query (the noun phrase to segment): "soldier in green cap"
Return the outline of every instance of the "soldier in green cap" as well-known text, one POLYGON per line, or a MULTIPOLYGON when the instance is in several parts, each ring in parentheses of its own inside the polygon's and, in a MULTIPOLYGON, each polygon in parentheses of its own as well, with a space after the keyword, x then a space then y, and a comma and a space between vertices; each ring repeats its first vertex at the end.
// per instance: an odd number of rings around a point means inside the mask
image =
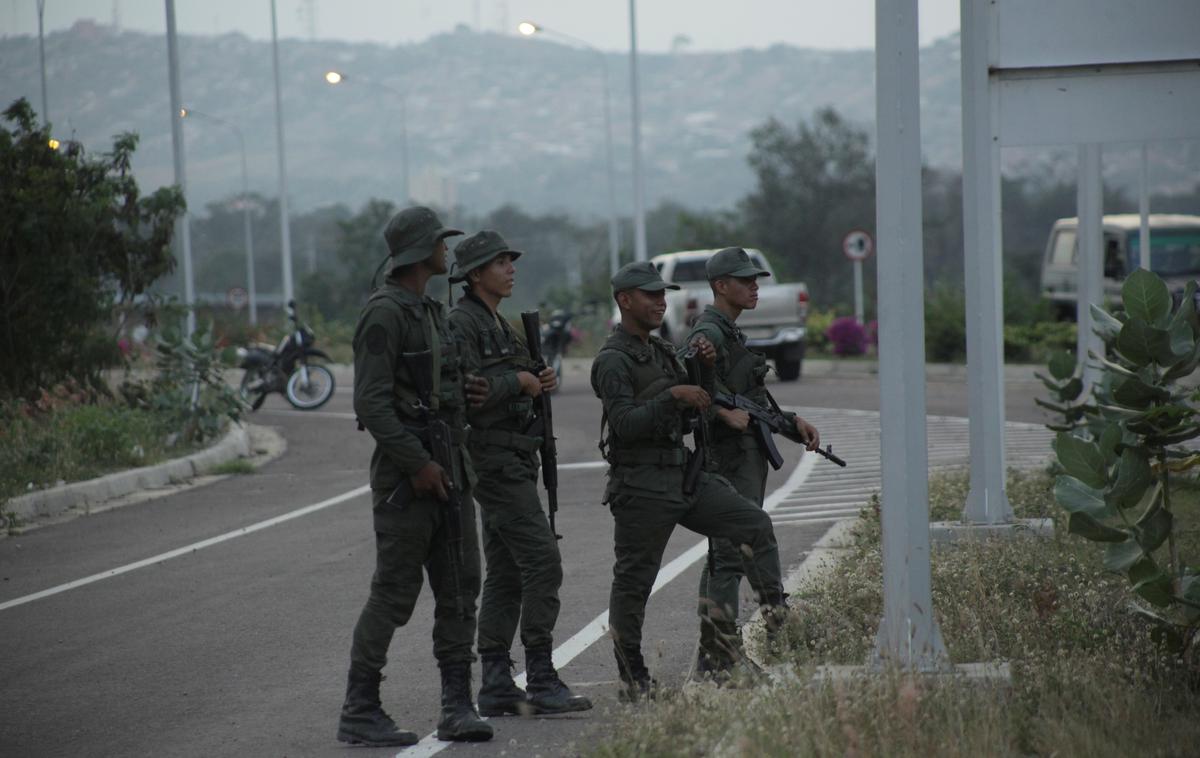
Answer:
MULTIPOLYGON (((706 307, 685 340, 685 345, 703 337, 715 347, 716 355, 714 383, 718 392, 743 395, 762 405, 769 406, 764 380, 767 372, 766 357, 749 349, 736 322, 742 312, 757 307, 758 278, 771 274, 755 265, 744 249, 732 246, 716 253, 706 261, 706 274, 714 295, 714 304, 706 307)), ((731 540, 715 539, 710 542, 709 566, 701 575, 699 595, 701 626, 697 673, 722 678, 738 665, 751 665, 745 657, 737 624, 740 579, 764 568, 744 565, 745 557, 731 540)), ((720 408, 715 411, 712 454, 717 473, 729 480, 741 495, 762 508, 768 464, 749 425, 749 416, 745 411, 720 408)), ((789 414, 812 450, 819 446, 819 434, 813 426, 794 414, 789 414)))
POLYGON ((561 713, 591 709, 588 698, 576 695, 561 681, 551 661, 553 632, 560 608, 559 591, 563 577, 561 554, 537 493, 538 451, 543 441, 534 425, 533 398, 556 388, 558 380, 552 367, 533 374, 533 363, 523 332, 515 330, 498 311, 499 303, 512 295, 516 260, 522 255, 494 231, 480 231, 455 246, 455 269, 451 282, 465 282, 465 293, 450 313, 467 371, 488 381, 487 401, 469 411, 469 450, 479 478, 476 495, 481 511, 483 551, 487 569, 478 618, 478 651, 482 661, 482 682, 477 702, 483 716, 561 713), (526 658, 527 686, 522 691, 512 680, 510 650, 519 625, 526 658))
POLYGON ((445 238, 462 232, 444 227, 432 209, 413 206, 393 216, 384 232, 392 267, 384 284, 371 295, 359 318, 353 342, 355 364, 354 409, 360 423, 376 441, 370 469, 376 551, 376 566, 368 599, 354 628, 346 695, 337 732, 339 741, 372 746, 404 746, 418 742, 416 733, 399 729, 380 705, 380 682, 393 632, 408 622, 421 589, 423 572, 427 572, 435 600, 433 637, 442 683, 442 710, 436 734, 442 740, 479 741, 492 738, 492 727, 481 720, 472 703, 470 674, 476 625, 475 608, 480 586, 479 554, 471 493, 475 475, 465 448, 467 403, 478 404, 486 400, 486 381, 465 377, 442 303, 424 294, 429 278, 447 272, 445 238), (449 426, 458 458, 447 470, 431 457, 428 432, 418 386, 432 387, 426 408, 449 426), (401 355, 430 350, 431 376, 413 377, 414 362, 401 355), (448 501, 453 489, 460 497, 461 544, 455 545, 448 501))
MULTIPOLYGON (((610 466, 604 502, 609 505, 614 519, 614 564, 610 603, 610 627, 622 686, 619 695, 626 702, 653 696, 654 684, 646 668, 641 649, 641 635, 646 603, 661 564, 664 549, 677 524, 710 537, 723 537, 748 548, 760 569, 749 578, 766 613, 776 614, 785 606, 777 544, 769 516, 719 476, 702 473, 692 494, 682 492, 687 451, 683 444, 684 423, 689 413, 706 413, 712 399, 701 387, 690 385, 671 344, 649 333, 660 326, 665 312, 665 289, 678 287, 664 282, 652 264, 638 261, 620 268, 611 281, 622 320, 594 360, 590 383, 602 402, 601 449, 610 466)), ((711 364, 716 354, 711 344, 701 336, 694 344, 703 359, 711 364)))

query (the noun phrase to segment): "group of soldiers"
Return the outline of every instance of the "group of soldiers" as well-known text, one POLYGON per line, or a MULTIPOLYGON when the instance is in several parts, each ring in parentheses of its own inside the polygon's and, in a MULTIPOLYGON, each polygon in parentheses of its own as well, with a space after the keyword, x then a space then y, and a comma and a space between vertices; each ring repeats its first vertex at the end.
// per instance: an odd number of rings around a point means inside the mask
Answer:
MULTIPOLYGON (((482 716, 554 714, 590 710, 592 703, 562 682, 551 660, 563 573, 559 544, 536 491, 542 430, 535 424, 534 399, 557 388, 555 372, 534 362, 526 338, 499 313, 499 304, 512 294, 518 252, 495 231, 480 231, 456 244, 452 268, 446 239, 463 233, 444 226, 431 209, 413 206, 394 215, 385 230, 390 270, 361 313, 354 337, 354 411, 376 442, 370 469, 377 562, 366 603, 354 628, 347 688, 336 737, 343 742, 376 746, 411 746, 419 736, 398 727, 381 706, 380 684, 393 632, 410 619, 426 573, 435 599, 433 649, 442 677, 442 709, 436 736, 449 741, 488 741, 494 729, 482 716), (430 278, 448 273, 465 291, 451 311, 425 292, 430 278), (510 652, 518 630, 525 653, 527 687, 516 686, 510 652), (483 666, 477 710, 472 698, 471 671, 477 649, 483 666), (475 524, 475 503, 480 509, 482 548, 487 570, 481 591, 480 551, 475 524)), ((767 467, 744 410, 713 407, 710 392, 689 380, 674 346, 652 334, 663 322, 666 284, 651 263, 624 265, 611 280, 621 320, 593 363, 591 384, 602 403, 601 448, 610 467, 603 501, 613 513, 615 558, 609 616, 623 702, 652 698, 656 687, 642 657, 641 634, 647 601, 676 523, 710 537, 710 556, 700 584, 701 645, 696 669, 721 682, 739 667, 753 667, 742 650, 737 621, 740 578, 749 579, 771 629, 786 613, 779 556, 770 518, 762 509, 767 467), (685 487, 685 428, 700 422, 712 428, 711 464, 685 487)), ((685 342, 711 373, 716 391, 762 399, 767 368, 763 356, 748 349, 735 321, 743 310, 755 308, 760 270, 739 247, 712 255, 706 270, 715 296, 685 342)), ((819 446, 818 432, 802 418, 787 416, 811 451, 819 446)))

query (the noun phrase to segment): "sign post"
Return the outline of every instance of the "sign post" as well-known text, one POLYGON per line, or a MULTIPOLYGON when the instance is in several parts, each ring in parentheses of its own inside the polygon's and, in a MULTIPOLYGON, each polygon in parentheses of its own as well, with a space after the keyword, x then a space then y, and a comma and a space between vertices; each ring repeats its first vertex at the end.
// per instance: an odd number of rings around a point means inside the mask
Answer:
POLYGON ((846 257, 853 262, 855 318, 860 325, 864 323, 863 284, 862 262, 873 254, 873 240, 869 233, 861 230, 855 230, 848 233, 843 239, 843 251, 846 257))

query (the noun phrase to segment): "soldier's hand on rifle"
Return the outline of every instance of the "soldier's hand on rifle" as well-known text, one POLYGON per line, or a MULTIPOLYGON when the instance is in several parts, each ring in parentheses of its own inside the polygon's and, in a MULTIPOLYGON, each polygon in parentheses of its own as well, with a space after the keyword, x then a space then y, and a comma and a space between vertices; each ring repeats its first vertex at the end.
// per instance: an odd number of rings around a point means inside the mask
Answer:
POLYGON ((802 418, 798 416, 795 419, 795 425, 798 432, 803 436, 806 441, 805 446, 807 451, 813 451, 820 447, 820 437, 817 429, 802 418))
POLYGON ((686 407, 690 407, 700 412, 705 412, 711 404, 711 397, 705 390, 698 386, 692 385, 677 385, 670 388, 670 392, 673 398, 679 403, 686 407))
POLYGON ((488 382, 486 378, 468 374, 465 378, 464 390, 468 403, 473 407, 480 407, 486 400, 490 391, 488 382))
POLYGON ((537 375, 541 385, 542 392, 553 392, 558 387, 557 376, 552 367, 546 367, 537 375))
POLYGON ((517 374, 521 392, 535 398, 541 395, 544 389, 543 381, 539 377, 528 371, 522 371, 517 374))
POLYGON ((436 462, 431 460, 427 463, 414 475, 410 479, 414 494, 419 497, 431 494, 444 503, 449 500, 448 490, 452 487, 444 468, 436 462))
POLYGON ((716 350, 712 343, 704 336, 698 335, 688 346, 695 350, 698 356, 705 365, 710 366, 714 366, 716 359, 716 350))
POLYGON ((750 419, 749 413, 744 410, 721 408, 717 410, 717 416, 728 426, 737 431, 745 431, 748 427, 750 419))

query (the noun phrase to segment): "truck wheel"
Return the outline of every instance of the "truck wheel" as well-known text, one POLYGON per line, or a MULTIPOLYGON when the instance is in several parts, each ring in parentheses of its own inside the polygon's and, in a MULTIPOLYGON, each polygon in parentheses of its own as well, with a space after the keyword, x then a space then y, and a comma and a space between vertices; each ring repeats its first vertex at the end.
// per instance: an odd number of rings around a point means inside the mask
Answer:
POLYGON ((795 344, 782 346, 775 362, 776 370, 781 381, 795 381, 800 378, 802 363, 805 351, 805 343, 802 341, 795 344))

